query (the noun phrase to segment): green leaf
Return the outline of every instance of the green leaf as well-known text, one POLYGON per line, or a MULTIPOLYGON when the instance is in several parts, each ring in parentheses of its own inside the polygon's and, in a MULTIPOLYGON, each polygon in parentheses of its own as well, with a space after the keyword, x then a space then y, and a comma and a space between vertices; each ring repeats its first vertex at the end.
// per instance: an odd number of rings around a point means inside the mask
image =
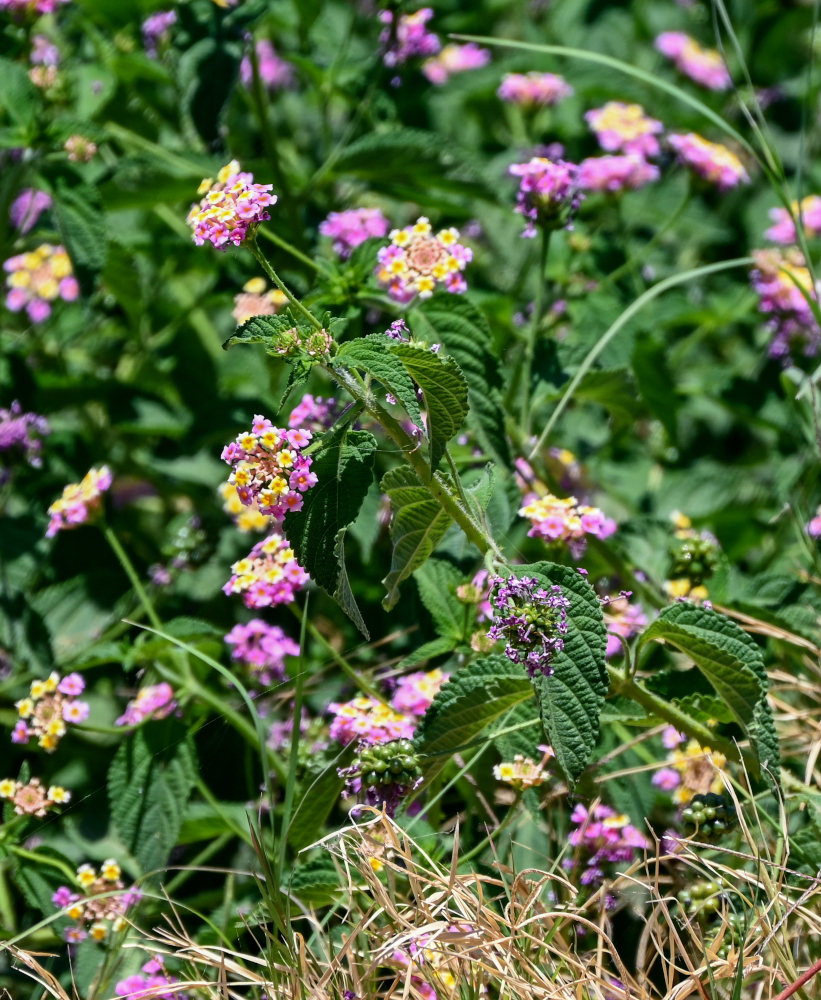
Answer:
POLYGON ((89 185, 69 184, 62 182, 58 185, 54 205, 54 211, 63 242, 70 257, 77 279, 87 294, 92 289, 94 281, 105 265, 107 252, 107 231, 106 218, 98 191, 89 185))
MULTIPOLYGON (((578 384, 575 394, 578 399, 600 405, 606 409, 615 417, 629 420, 642 410, 635 384, 628 369, 624 368, 607 369, 595 369, 587 372, 578 384)), ((562 394, 558 392, 556 399, 562 394)))
POLYGON ((711 609, 701 608, 686 602, 680 602, 665 608, 658 617, 644 632, 639 641, 639 649, 652 640, 665 642, 679 649, 691 659, 712 685, 744 732, 749 735, 753 749, 761 765, 766 767, 778 780, 779 758, 778 742, 767 699, 768 679, 761 652, 755 641, 734 622, 711 609))
POLYGON ((212 840, 222 835, 234 832, 237 827, 246 832, 248 828, 248 808, 245 803, 220 801, 218 808, 207 802, 194 802, 187 805, 176 843, 182 845, 205 840, 212 840))
POLYGON ((29 79, 24 65, 5 58, 0 58, 0 109, 6 113, 11 121, 20 126, 27 128, 31 125, 35 117, 39 101, 39 92, 29 79))
POLYGON ((430 447, 431 468, 435 470, 444 452, 447 442, 461 429, 468 412, 468 386, 458 364, 453 358, 440 356, 423 347, 400 343, 391 348, 393 353, 400 358, 408 372, 423 391, 427 416, 427 428, 430 447))
POLYGON ((533 680, 542 721, 558 763, 572 784, 576 781, 588 763, 599 737, 599 720, 609 684, 605 663, 606 633, 601 605, 593 589, 576 569, 547 562, 539 562, 516 568, 518 576, 534 576, 546 585, 558 584, 570 602, 568 610, 568 630, 564 640, 564 649, 552 658, 553 673, 548 677, 538 676, 533 680))
POLYGON ((52 915, 57 911, 51 897, 59 887, 70 881, 69 875, 77 867, 63 855, 52 848, 44 845, 37 848, 37 859, 12 856, 10 870, 14 881, 27 903, 47 916, 52 915))
POLYGON ((289 881, 289 893, 309 906, 319 906, 331 904, 340 894, 342 887, 339 873, 330 855, 325 854, 297 866, 291 874, 289 881))
POLYGON ((468 399, 470 407, 468 421, 483 446, 491 451, 496 461, 506 464, 510 463, 510 452, 504 426, 504 409, 502 403, 502 391, 501 367, 495 353, 490 325, 482 312, 467 299, 449 294, 440 294, 420 303, 413 310, 410 317, 411 324, 415 331, 423 328, 430 343, 442 343, 446 352, 458 362, 468 383, 468 399))
POLYGON ((462 573, 449 562, 439 559, 430 559, 414 573, 422 602, 431 615, 440 635, 447 636, 459 641, 464 640, 466 613, 466 605, 456 597, 456 588, 464 582, 462 573))
POLYGON ((434 551, 450 523, 449 516, 409 467, 403 466, 389 471, 383 478, 381 484, 382 491, 390 498, 392 517, 390 529, 393 546, 391 569, 383 581, 387 591, 382 603, 386 611, 395 606, 399 596, 399 585, 424 563, 434 551))
POLYGON ((355 745, 352 741, 331 759, 317 775, 311 775, 304 783, 299 801, 294 810, 288 830, 287 837, 294 850, 299 851, 321 837, 329 814, 338 803, 344 786, 344 780, 339 774, 339 770, 348 767, 354 758, 355 745))
POLYGON ((332 362, 333 367, 356 368, 369 374, 383 385, 402 405, 413 423, 421 428, 423 423, 413 382, 401 360, 395 356, 391 349, 397 344, 382 333, 378 333, 343 343, 332 362))
POLYGON ((166 719, 161 721, 149 721, 126 738, 117 751, 108 772, 108 793, 113 824, 128 849, 145 873, 164 868, 177 841, 189 795, 197 778, 197 760, 192 738, 185 724, 175 719, 166 719))
POLYGON ((524 669, 503 655, 497 654, 479 659, 456 672, 440 689, 419 725, 415 737, 416 749, 428 758, 423 763, 426 781, 430 780, 448 761, 451 754, 476 739, 486 727, 515 706, 532 698, 532 687, 524 669))
POLYGON ((289 310, 273 316, 259 316, 253 317, 242 324, 228 340, 224 342, 223 349, 242 344, 263 343, 268 354, 286 360, 277 350, 282 334, 295 328, 303 335, 310 334, 314 330, 306 321, 295 320, 289 310))
POLYGON ((677 411, 680 401, 667 361, 665 346, 654 338, 643 337, 637 340, 632 354, 631 365, 640 392, 649 410, 661 423, 674 443, 677 439, 677 411))
POLYGON ((312 471, 317 475, 317 484, 304 494, 304 505, 301 511, 288 513, 283 529, 295 551, 299 562, 315 582, 334 598, 367 638, 367 631, 351 591, 344 564, 343 538, 345 528, 355 520, 373 479, 373 466, 377 443, 369 432, 345 430, 334 436, 313 455, 312 471))

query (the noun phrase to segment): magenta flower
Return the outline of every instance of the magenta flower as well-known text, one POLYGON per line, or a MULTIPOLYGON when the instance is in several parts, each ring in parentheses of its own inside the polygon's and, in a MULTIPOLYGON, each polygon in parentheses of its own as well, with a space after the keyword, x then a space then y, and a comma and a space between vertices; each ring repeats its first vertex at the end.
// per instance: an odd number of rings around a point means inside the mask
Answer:
POLYGON ((495 615, 487 636, 492 642, 506 641, 505 655, 513 662, 525 665, 532 680, 537 674, 548 677, 554 672, 551 663, 553 656, 564 649, 564 637, 568 630, 567 613, 570 603, 558 585, 551 585, 547 588, 541 587, 536 578, 512 576, 506 579, 498 577, 491 581, 494 588, 492 599, 495 615))
POLYGON ((622 596, 608 602, 605 610, 604 617, 608 634, 606 652, 608 658, 623 654, 623 648, 619 637, 627 640, 638 634, 647 623, 647 617, 639 605, 628 603, 627 596, 622 596))
MULTIPOLYGON (((41 455, 42 447, 41 438, 52 432, 48 421, 43 417, 33 413, 24 413, 18 401, 12 401, 10 408, 0 408, 0 452, 6 452, 16 448, 21 450, 27 462, 34 467, 39 467, 42 463, 41 455)), ((2 482, 2 473, 0 473, 0 482, 2 482)))
MULTIPOLYGON (((581 884, 592 885, 600 883, 605 876, 604 866, 616 863, 628 863, 634 860, 638 853, 651 847, 649 839, 630 823, 626 815, 617 813, 610 807, 601 802, 590 809, 578 802, 569 818, 574 826, 568 836, 568 843, 575 848, 583 866, 580 878, 581 884)), ((566 868, 576 868, 576 861, 571 857, 565 861, 566 868)))
POLYGON ((439 668, 428 672, 416 672, 400 677, 397 681, 395 690, 391 700, 391 705, 397 712, 421 718, 425 713, 443 684, 450 678, 450 674, 443 673, 439 668))
POLYGON ((537 225, 547 228, 560 228, 567 224, 580 199, 577 181, 577 165, 560 160, 555 161, 542 157, 535 157, 526 163, 514 164, 509 167, 509 173, 520 178, 514 211, 524 216, 527 224, 521 235, 526 238, 535 237, 537 225))
POLYGON ((670 134, 667 139, 681 162, 690 167, 698 174, 711 183, 715 184, 722 192, 743 183, 749 183, 750 179, 740 159, 727 146, 709 141, 695 133, 670 134))
POLYGON ((38 15, 52 13, 57 10, 59 4, 70 2, 70 0, 0 0, 0 10, 6 10, 13 14, 36 14, 38 15))
POLYGON ((720 53, 712 49, 706 49, 685 33, 673 31, 660 34, 655 41, 656 48, 663 55, 672 60, 677 69, 695 82, 709 89, 719 91, 732 87, 732 80, 720 53))
POLYGON ((526 74, 518 73, 505 74, 497 91, 497 96, 503 101, 527 107, 532 106, 554 106, 565 98, 573 94, 573 88, 560 76, 550 73, 530 72, 526 74))
POLYGON ((659 179, 659 168, 637 155, 609 155, 587 158, 579 164, 577 182, 580 190, 617 192, 629 189, 638 189, 659 179))
POLYGON ((807 533, 813 538, 817 538, 821 537, 821 505, 816 509, 815 516, 807 523, 807 533))
POLYGON ((382 11, 379 16, 385 27, 380 35, 380 43, 386 47, 383 59, 384 65, 392 68, 403 64, 413 57, 428 57, 436 54, 440 49, 441 43, 437 35, 429 31, 426 26, 428 21, 433 17, 433 9, 423 8, 411 14, 400 15, 394 27, 394 14, 390 11, 382 11))
POLYGON ((289 416, 288 423, 289 428, 305 428, 315 433, 321 433, 328 429, 337 412, 338 404, 336 400, 332 398, 325 399, 309 394, 305 394, 289 416))
POLYGON ((23 234, 29 232, 36 224, 41 214, 52 206, 52 199, 46 192, 29 188, 23 190, 13 202, 10 208, 10 220, 13 226, 23 234))
POLYGON ((774 224, 766 230, 764 235, 774 242, 786 245, 796 243, 798 238, 795 219, 799 217, 803 226, 804 232, 807 238, 816 238, 821 232, 821 198, 817 195, 811 195, 804 198, 800 202, 793 202, 791 206, 792 212, 782 207, 775 207, 769 210, 769 214, 774 224))
POLYGON ((330 703, 327 709, 334 714, 329 731, 331 738, 345 744, 359 739, 371 744, 383 743, 402 738, 412 739, 416 726, 416 717, 395 711, 371 696, 357 698, 345 703, 330 703))
POLYGON ((818 294, 803 254, 795 247, 784 250, 776 249, 756 250, 752 253, 756 266, 750 274, 752 286, 759 296, 759 310, 767 316, 769 328, 773 336, 768 352, 770 357, 789 360, 794 349, 798 349, 806 356, 811 357, 818 353, 821 343, 821 332, 808 299, 817 301, 818 294))
POLYGON ((436 55, 426 60, 422 65, 422 71, 431 83, 438 86, 445 84, 451 75, 480 68, 488 64, 490 60, 490 50, 482 49, 474 43, 468 43, 463 45, 451 44, 447 45, 436 55))
POLYGON ((47 509, 51 519, 46 533, 46 537, 52 537, 61 530, 67 530, 88 522, 99 514, 101 507, 103 494, 110 488, 112 481, 112 473, 108 466, 90 469, 79 484, 71 484, 65 487, 61 497, 47 509))
POLYGON ((599 108, 586 112, 585 117, 603 149, 609 152, 620 152, 647 157, 658 155, 660 148, 657 136, 664 129, 661 122, 648 116, 641 105, 612 101, 599 108))
POLYGON ((238 161, 232 161, 218 172, 216 183, 210 177, 201 183, 198 193, 203 196, 199 205, 192 205, 186 221, 193 231, 193 240, 198 246, 210 241, 215 247, 224 249, 229 242, 239 246, 245 238, 250 228, 270 218, 267 209, 276 203, 278 197, 270 193, 273 185, 255 184, 251 173, 241 172, 238 161))
POLYGON ((370 238, 382 238, 387 234, 390 223, 378 208, 359 208, 338 212, 333 212, 319 225, 319 233, 333 240, 333 249, 342 259, 348 259, 353 249, 370 238))
POLYGON ((237 624, 225 637, 225 642, 233 647, 232 658, 248 668, 252 675, 264 685, 269 686, 283 681, 286 676, 286 657, 294 657, 299 655, 299 645, 285 634, 280 627, 269 625, 261 619, 253 619, 246 624, 237 624))
MULTIPOLYGON (((256 52, 261 83, 265 89, 271 92, 289 87, 293 83, 294 77, 294 70, 292 65, 278 56, 271 42, 263 38, 256 43, 256 52)), ((250 88, 253 84, 253 66, 249 56, 245 55, 241 61, 240 70, 240 79, 245 87, 250 88)))
POLYGON ((135 726, 149 719, 159 720, 166 717, 176 710, 177 706, 171 686, 166 682, 162 682, 156 685, 149 685, 141 689, 135 698, 129 702, 123 714, 115 720, 115 725, 122 726, 135 726))

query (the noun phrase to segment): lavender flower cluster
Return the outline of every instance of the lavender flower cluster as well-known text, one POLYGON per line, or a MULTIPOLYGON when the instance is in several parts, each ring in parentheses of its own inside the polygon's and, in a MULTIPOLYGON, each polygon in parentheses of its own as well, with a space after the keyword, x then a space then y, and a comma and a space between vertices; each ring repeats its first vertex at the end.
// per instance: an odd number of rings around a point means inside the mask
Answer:
POLYGON ((512 662, 524 664, 532 680, 538 673, 548 678, 553 671, 551 664, 554 655, 564 649, 564 637, 568 631, 567 611, 571 603, 557 584, 545 589, 535 577, 513 577, 506 579, 498 577, 492 581, 495 591, 492 600, 495 610, 493 622, 487 636, 494 642, 504 640, 506 644, 505 653, 512 662))

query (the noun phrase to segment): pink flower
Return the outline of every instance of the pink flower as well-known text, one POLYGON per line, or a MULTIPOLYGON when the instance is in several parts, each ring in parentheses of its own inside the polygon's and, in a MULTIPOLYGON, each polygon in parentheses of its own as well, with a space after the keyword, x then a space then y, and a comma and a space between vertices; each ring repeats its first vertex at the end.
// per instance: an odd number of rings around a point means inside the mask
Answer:
POLYGON ((299 645, 278 627, 269 625, 260 619, 253 619, 244 625, 238 623, 225 637, 225 642, 233 647, 232 658, 246 666, 254 677, 267 686, 282 682, 286 676, 286 657, 294 657, 299 655, 299 645))
POLYGON ((423 8, 413 13, 400 15, 394 27, 394 14, 390 11, 382 11, 379 16, 385 27, 380 35, 380 43, 387 47, 383 59, 385 66, 392 67, 399 66, 414 57, 424 57, 431 56, 438 52, 441 46, 438 36, 427 29, 426 24, 433 16, 433 9, 423 8))
POLYGON ((657 136, 663 129, 661 122, 647 116, 642 105, 611 101, 600 108, 588 111, 584 117, 597 137, 602 148, 609 152, 621 152, 647 157, 654 156, 661 152, 657 136))
POLYGON ((821 537, 821 506, 819 506, 816 511, 815 516, 807 523, 807 531, 810 536, 814 538, 821 537))
POLYGON ((715 50, 702 48, 698 42, 682 32, 664 32, 656 38, 655 45, 659 52, 673 61, 679 71, 704 87, 718 91, 725 90, 732 86, 732 81, 721 54, 715 50))
POLYGON ((3 267, 7 274, 6 282, 7 292, 6 305, 12 311, 17 312, 25 308, 33 324, 43 322, 51 313, 51 303, 59 299, 70 301, 77 298, 79 289, 73 276, 71 262, 64 246, 43 243, 33 251, 17 255, 6 260, 3 267))
POLYGON ((199 246, 208 241, 218 248, 224 249, 229 242, 239 246, 246 237, 249 228, 270 218, 267 209, 276 203, 278 197, 270 193, 273 185, 255 184, 251 173, 241 172, 238 161, 232 161, 219 171, 216 183, 209 178, 203 181, 198 193, 204 196, 198 206, 193 204, 186 220, 193 232, 193 240, 199 246))
POLYGON ((452 293, 461 294, 467 287, 461 273, 472 259, 472 250, 459 243, 459 231, 452 228, 442 230, 434 235, 429 220, 421 216, 414 225, 390 232, 391 244, 378 251, 377 281, 387 288, 388 294, 398 302, 408 303, 418 295, 421 299, 432 297, 437 285, 452 293))
POLYGON ((521 179, 516 198, 515 211, 525 217, 526 225, 521 235, 526 238, 535 237, 537 224, 550 228, 559 228, 566 224, 579 202, 576 165, 560 160, 553 161, 543 157, 535 157, 526 163, 513 164, 509 168, 509 173, 521 179))
POLYGON ((347 259, 354 248, 370 238, 382 238, 388 233, 389 222, 378 208, 359 208, 338 212, 333 212, 319 225, 319 232, 333 240, 333 249, 342 259, 347 259))
POLYGON ((681 777, 677 771, 671 768, 664 767, 657 771, 653 776, 651 780, 653 785, 665 791, 670 791, 678 787, 681 783, 681 777))
POLYGON ((112 475, 108 465, 90 470, 79 484, 71 484, 65 487, 61 497, 49 507, 48 512, 51 518, 46 534, 47 537, 53 537, 57 532, 78 526, 91 520, 100 512, 103 494, 111 487, 112 475))
POLYGON ((167 42, 170 34, 170 30, 177 21, 176 10, 156 12, 148 17, 142 24, 142 33, 144 46, 148 57, 156 58, 160 45, 167 42))
MULTIPOLYGON (((293 83, 294 73, 292 65, 279 57, 270 41, 263 39, 256 43, 256 50, 260 79, 264 88, 270 92, 288 87, 293 83)), ((242 60, 240 68, 240 77, 244 86, 251 88, 253 84, 253 69, 250 57, 246 54, 242 60)))
POLYGON ((255 545, 247 557, 233 564, 231 577, 222 589, 226 595, 242 594, 246 607, 258 608, 291 602, 296 594, 309 580, 309 576, 297 562, 292 549, 285 538, 275 533, 255 545))
POLYGON ((743 183, 749 183, 750 179, 741 161, 732 151, 722 144, 710 142, 695 132, 685 134, 672 134, 668 136, 668 141, 682 163, 690 167, 701 176, 718 187, 722 192, 743 183))
POLYGON ((425 713, 443 684, 449 679, 450 675, 442 672, 439 668, 429 672, 417 672, 399 678, 391 702, 392 707, 398 712, 409 715, 420 717, 425 713))
POLYGON ((77 673, 72 673, 62 678, 58 685, 57 690, 63 694, 73 696, 79 696, 85 690, 85 682, 82 676, 77 673))
POLYGON ((530 72, 526 74, 516 73, 505 74, 497 91, 497 96, 503 101, 524 106, 553 106, 565 98, 573 94, 573 88, 560 76, 550 73, 530 72))
POLYGON ((578 187, 585 190, 616 192, 628 189, 637 189, 657 180, 659 176, 659 168, 649 163, 640 156, 632 155, 613 155, 587 158, 579 164, 577 179, 578 187))
POLYGON ((330 725, 330 737, 344 744, 357 740, 364 740, 369 743, 381 743, 402 738, 412 738, 416 727, 416 719, 411 716, 395 711, 372 697, 358 697, 346 703, 331 703, 327 709, 335 715, 330 725))
POLYGON ((52 199, 46 192, 29 188, 23 190, 14 201, 10 208, 10 219, 13 226, 19 230, 22 235, 29 232, 36 224, 42 212, 50 208, 52 204, 52 199))
POLYGON ((479 48, 475 43, 468 43, 463 45, 451 44, 447 45, 435 56, 426 60, 422 66, 422 71, 430 82, 438 86, 443 85, 452 75, 480 68, 488 64, 490 60, 490 54, 489 50, 479 48))
POLYGON ((161 719, 166 717, 176 710, 177 704, 173 696, 173 690, 167 682, 162 682, 156 685, 149 685, 140 690, 135 699, 129 702, 123 715, 115 720, 115 725, 137 725, 150 718, 161 719))
POLYGON ((766 237, 774 242, 786 245, 796 243, 798 239, 795 218, 800 217, 806 237, 811 239, 817 237, 821 232, 821 198, 817 195, 810 195, 798 202, 792 202, 792 213, 781 207, 770 208, 769 214, 774 223, 765 233, 766 237))

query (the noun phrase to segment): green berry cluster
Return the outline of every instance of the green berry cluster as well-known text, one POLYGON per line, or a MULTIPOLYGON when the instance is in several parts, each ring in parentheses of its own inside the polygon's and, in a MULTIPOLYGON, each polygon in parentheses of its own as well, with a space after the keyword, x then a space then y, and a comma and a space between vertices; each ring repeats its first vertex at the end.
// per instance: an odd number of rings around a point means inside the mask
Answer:
POLYGON ((400 739, 380 744, 365 746, 359 750, 355 766, 355 772, 361 779, 364 787, 385 787, 395 785, 411 788, 423 775, 412 740, 400 739))
POLYGON ((702 535, 688 538, 676 543, 670 554, 671 562, 670 577, 674 579, 679 578, 688 578, 694 586, 699 586, 714 573, 718 563, 718 547, 716 541, 709 536, 702 535))
POLYGON ((720 884, 714 881, 704 880, 693 884, 678 893, 677 898, 680 905, 688 917, 696 917, 702 923, 721 909, 724 902, 720 884))
POLYGON ((690 827, 689 833, 697 833, 699 838, 707 840, 719 839, 725 832, 733 828, 737 820, 735 806, 729 796, 712 793, 695 795, 690 803, 682 812, 681 817, 685 827, 690 827))

